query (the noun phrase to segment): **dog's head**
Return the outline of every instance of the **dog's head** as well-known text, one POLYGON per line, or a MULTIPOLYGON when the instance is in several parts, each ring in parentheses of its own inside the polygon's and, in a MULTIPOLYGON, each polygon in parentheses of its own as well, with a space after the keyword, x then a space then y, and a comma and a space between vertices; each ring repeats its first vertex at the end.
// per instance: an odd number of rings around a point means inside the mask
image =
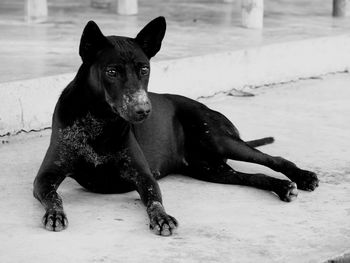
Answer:
POLYGON ((86 25, 81 38, 79 52, 84 64, 89 66, 88 80, 89 86, 105 100, 114 112, 126 120, 132 123, 141 122, 149 116, 152 106, 147 94, 147 89, 150 71, 150 58, 154 56, 160 49, 166 28, 166 23, 164 17, 158 17, 145 26, 138 34, 136 38, 132 38, 116 36, 104 36, 95 22, 91 21, 86 25))

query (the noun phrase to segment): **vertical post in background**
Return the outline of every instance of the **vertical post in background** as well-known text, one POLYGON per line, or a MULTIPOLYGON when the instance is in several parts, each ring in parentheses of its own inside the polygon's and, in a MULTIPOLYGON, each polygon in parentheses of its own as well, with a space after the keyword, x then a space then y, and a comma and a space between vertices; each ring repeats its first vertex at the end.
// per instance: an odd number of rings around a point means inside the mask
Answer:
POLYGON ((238 4, 241 4, 236 0, 222 0, 225 5, 225 8, 222 13, 222 19, 224 23, 231 24, 232 22, 233 15, 233 10, 237 10, 238 7, 239 9, 238 4))
POLYGON ((117 3, 117 13, 123 15, 134 15, 138 13, 138 0, 118 0, 117 3))
POLYGON ((242 0, 241 12, 242 16, 242 26, 248 28, 263 28, 264 5, 264 0, 242 0))
POLYGON ((112 0, 91 0, 91 5, 93 8, 97 8, 106 9, 110 8, 112 4, 112 0))
POLYGON ((333 12, 332 12, 334 17, 342 17, 349 16, 350 14, 350 5, 349 0, 333 0, 333 12))
POLYGON ((48 9, 47 0, 26 0, 26 9, 25 7, 26 13, 26 18, 27 22, 38 22, 45 21, 48 15, 48 9))

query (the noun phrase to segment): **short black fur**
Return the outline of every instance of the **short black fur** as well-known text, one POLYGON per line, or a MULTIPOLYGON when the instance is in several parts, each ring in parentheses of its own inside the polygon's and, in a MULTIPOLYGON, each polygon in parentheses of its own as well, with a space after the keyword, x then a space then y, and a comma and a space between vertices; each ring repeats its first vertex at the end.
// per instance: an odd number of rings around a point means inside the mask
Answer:
POLYGON ((72 177, 88 190, 101 193, 120 193, 136 189, 146 207, 150 222, 150 227, 156 234, 171 235, 178 224, 175 218, 167 214, 163 206, 160 190, 156 180, 172 173, 181 173, 199 179, 217 183, 246 185, 274 192, 284 201, 291 201, 297 197, 297 188, 312 191, 319 185, 315 173, 300 169, 293 163, 280 157, 273 157, 252 148, 273 142, 272 137, 246 142, 241 140, 237 129, 225 116, 192 99, 177 95, 152 93, 147 91, 150 69, 149 59, 159 51, 166 27, 165 18, 159 17, 152 21, 139 33, 135 39, 116 36, 105 37, 95 23, 91 21, 87 24, 82 36, 79 53, 83 62, 75 78, 62 93, 57 103, 53 117, 51 142, 34 183, 34 195, 42 204, 46 211, 42 221, 47 230, 60 231, 67 227, 68 221, 63 209, 62 199, 57 193, 57 189, 63 180, 68 176, 72 177), (293 181, 273 178, 263 174, 246 174, 236 171, 226 164, 226 159, 231 159, 262 164, 285 175, 293 181))

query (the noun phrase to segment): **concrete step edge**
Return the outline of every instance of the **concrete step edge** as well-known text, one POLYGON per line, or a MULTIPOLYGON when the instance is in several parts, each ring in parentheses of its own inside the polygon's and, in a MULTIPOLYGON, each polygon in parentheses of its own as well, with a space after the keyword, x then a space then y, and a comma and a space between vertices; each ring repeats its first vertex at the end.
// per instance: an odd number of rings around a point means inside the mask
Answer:
MULTIPOLYGON (((212 95, 219 92, 228 91, 233 89, 242 90, 249 86, 259 86, 311 77, 329 73, 348 70, 350 63, 350 35, 341 35, 337 36, 309 39, 298 41, 281 43, 215 54, 210 54, 203 56, 152 62, 151 77, 148 90, 161 93, 177 93, 193 98, 212 95)), ((54 107, 61 92, 64 88, 74 77, 75 73, 64 74, 34 79, 4 83, 0 83, 0 135, 16 133, 21 130, 41 129, 50 126, 54 107)))

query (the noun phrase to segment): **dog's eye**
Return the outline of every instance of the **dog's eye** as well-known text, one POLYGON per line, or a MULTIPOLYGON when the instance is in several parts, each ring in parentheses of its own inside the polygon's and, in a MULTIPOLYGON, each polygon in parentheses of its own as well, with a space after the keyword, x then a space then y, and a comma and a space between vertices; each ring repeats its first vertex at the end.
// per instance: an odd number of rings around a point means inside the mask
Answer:
POLYGON ((149 68, 145 66, 143 67, 141 67, 140 70, 140 75, 144 76, 149 74, 149 68))
POLYGON ((110 77, 116 77, 117 72, 116 69, 112 68, 110 68, 106 70, 106 74, 110 77))

